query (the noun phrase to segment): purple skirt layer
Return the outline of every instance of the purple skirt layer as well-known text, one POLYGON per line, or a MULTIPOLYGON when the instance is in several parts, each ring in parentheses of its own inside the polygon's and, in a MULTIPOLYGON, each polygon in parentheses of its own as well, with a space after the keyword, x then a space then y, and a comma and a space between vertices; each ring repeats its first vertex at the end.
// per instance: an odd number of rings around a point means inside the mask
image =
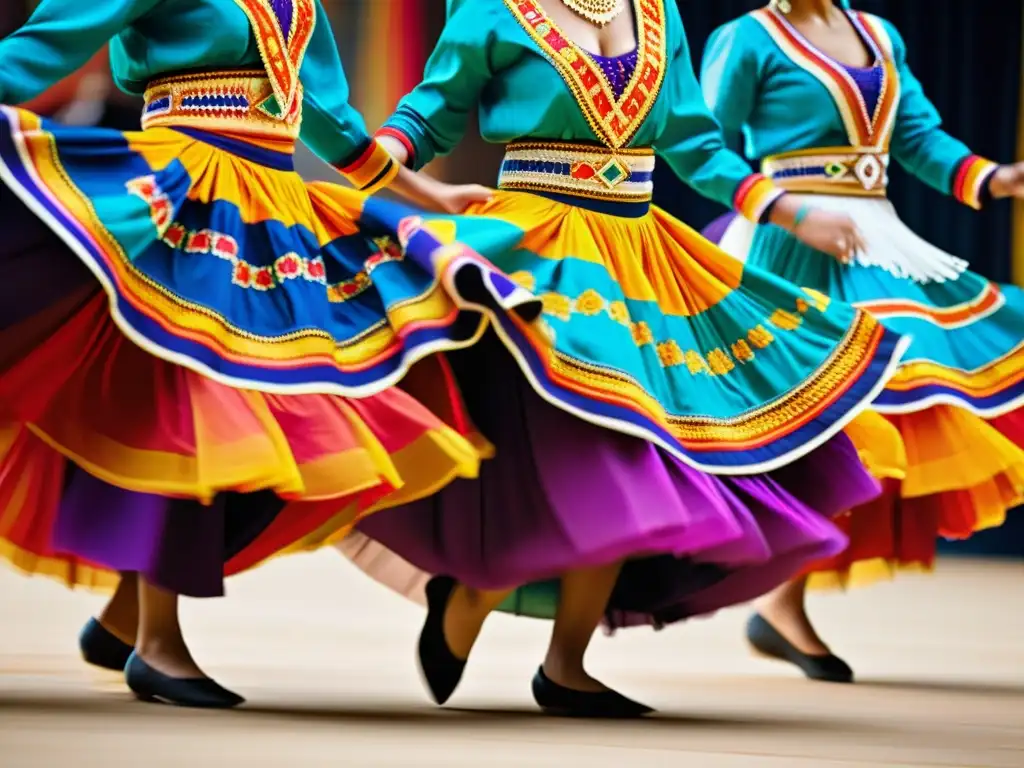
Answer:
POLYGON ((763 594, 810 563, 842 551, 847 541, 827 518, 877 496, 881 487, 862 467, 850 441, 840 435, 797 464, 771 476, 720 478, 691 468, 650 443, 589 424, 543 401, 525 381, 511 358, 492 334, 472 349, 449 355, 476 426, 497 446, 497 458, 484 464, 478 480, 457 480, 434 497, 377 514, 359 523, 361 531, 424 572, 447 574, 478 588, 502 589, 553 578, 567 570, 629 559, 610 606, 613 623, 663 622, 709 612, 763 594))
MULTIPOLYGON (((223 494, 208 508, 194 501, 174 499, 119 489, 69 465, 62 500, 51 542, 56 552, 74 555, 114 571, 141 573, 152 583, 179 594, 196 597, 222 596, 224 563, 251 543, 271 523, 284 504, 273 493, 223 494)), ((102 290, 90 271, 67 248, 61 240, 4 187, 0 185, 0 253, 7 283, 30 286, 0 308, 0 332, 29 320, 90 289, 102 290), (42 263, 48 264, 45 276, 38 274, 42 263)))
POLYGON ((211 505, 205 506, 194 500, 170 498, 125 490, 109 484, 73 467, 65 487, 53 535, 53 547, 58 553, 74 555, 115 571, 140 573, 151 583, 178 594, 200 598, 222 596, 224 564, 254 540, 276 516, 284 504, 271 492, 244 494, 220 494, 211 505))
POLYGON ((734 212, 729 212, 717 218, 705 227, 701 233, 703 237, 716 245, 720 243, 726 232, 738 214, 734 212))

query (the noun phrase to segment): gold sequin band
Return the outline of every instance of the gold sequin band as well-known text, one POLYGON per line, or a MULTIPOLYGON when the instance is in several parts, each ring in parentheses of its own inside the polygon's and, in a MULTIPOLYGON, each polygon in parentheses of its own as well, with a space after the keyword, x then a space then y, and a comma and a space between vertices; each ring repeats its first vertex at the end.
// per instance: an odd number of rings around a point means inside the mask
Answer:
POLYGON ((849 147, 806 150, 770 156, 762 162, 762 173, 776 185, 788 191, 818 194, 885 197, 888 179, 889 154, 849 147))
POLYGON ((614 203, 650 204, 653 194, 654 151, 650 149, 624 149, 612 150, 599 146, 553 142, 549 143, 518 142, 507 146, 499 178, 499 188, 571 196, 614 203))
POLYGON ((188 127, 207 131, 276 139, 298 139, 301 120, 301 93, 286 115, 281 109, 270 81, 262 71, 231 71, 175 76, 152 81, 145 90, 142 123, 144 129, 159 127, 188 127))

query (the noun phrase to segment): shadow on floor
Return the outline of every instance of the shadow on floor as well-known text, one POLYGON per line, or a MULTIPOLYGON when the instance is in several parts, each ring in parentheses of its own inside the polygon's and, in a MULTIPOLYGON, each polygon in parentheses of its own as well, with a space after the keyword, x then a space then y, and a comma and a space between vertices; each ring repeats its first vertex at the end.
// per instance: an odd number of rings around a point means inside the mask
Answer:
POLYGON ((1007 698, 1019 698, 1024 699, 1024 684, 1015 682, 1007 683, 976 683, 969 681, 921 681, 892 679, 874 680, 860 680, 855 684, 860 688, 898 691, 929 692, 957 695, 966 695, 1007 698))
POLYGON ((0 691, 0 717, 9 714, 84 718, 125 719, 166 717, 172 719, 200 716, 222 718, 224 723, 251 723, 253 718, 270 721, 302 723, 358 723, 386 727, 398 727, 430 724, 431 728, 461 730, 473 722, 493 728, 513 727, 519 729, 525 724, 584 730, 595 728, 608 729, 636 729, 689 728, 710 731, 779 732, 877 733, 889 730, 885 724, 858 722, 837 718, 780 717, 774 714, 752 717, 706 716, 685 712, 662 711, 641 721, 599 721, 547 717, 532 707, 479 709, 423 706, 409 706, 400 702, 370 706, 324 703, 310 705, 266 703, 266 698, 232 711, 202 711, 136 702, 128 693, 62 696, 51 694, 37 695, 30 692, 0 691))

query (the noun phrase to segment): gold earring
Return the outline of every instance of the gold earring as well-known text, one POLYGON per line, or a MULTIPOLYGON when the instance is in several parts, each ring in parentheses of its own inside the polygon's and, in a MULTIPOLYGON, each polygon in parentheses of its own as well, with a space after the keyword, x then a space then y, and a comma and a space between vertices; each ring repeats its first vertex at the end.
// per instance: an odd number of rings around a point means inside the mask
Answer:
POLYGON ((777 9, 780 12, 785 15, 789 14, 792 10, 791 3, 787 0, 773 0, 773 4, 777 9))

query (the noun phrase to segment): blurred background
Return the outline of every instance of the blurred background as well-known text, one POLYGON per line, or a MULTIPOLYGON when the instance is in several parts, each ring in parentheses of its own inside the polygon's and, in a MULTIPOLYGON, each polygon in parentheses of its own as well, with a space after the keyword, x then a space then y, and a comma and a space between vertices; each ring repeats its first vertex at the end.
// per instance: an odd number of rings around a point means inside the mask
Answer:
MULTIPOLYGON (((1024 3, 1020 0, 854 0, 854 7, 884 16, 896 24, 907 42, 911 67, 944 117, 947 130, 967 143, 976 153, 1001 162, 1024 158, 1024 3)), ((321 0, 331 18, 352 91, 352 99, 372 130, 384 121, 399 99, 418 82, 425 62, 444 22, 445 0, 321 0)), ((998 281, 1024 283, 1024 205, 997 204, 978 214, 905 176, 897 166, 892 171, 891 197, 906 222, 931 242, 970 261, 975 271, 998 281)), ((139 104, 117 92, 110 80, 103 50, 85 68, 26 106, 42 114, 79 125, 105 125, 124 130, 138 127, 139 104)), ((493 183, 501 157, 501 148, 482 144, 471 125, 466 141, 452 156, 436 161, 429 172, 451 181, 493 183)), ((708 35, 719 25, 764 3, 758 0, 677 0, 687 29, 696 67, 708 35)), ((656 185, 656 202, 692 226, 699 229, 723 211, 682 184, 661 164, 656 185)), ((980 534, 968 542, 943 543, 945 552, 1024 558, 1024 515, 1017 514, 1001 529, 980 534)), ((31 0, 0 0, 0 37, 23 24, 35 3, 31 0)), ((330 179, 334 173, 305 152, 299 158, 299 170, 308 177, 330 179)))

